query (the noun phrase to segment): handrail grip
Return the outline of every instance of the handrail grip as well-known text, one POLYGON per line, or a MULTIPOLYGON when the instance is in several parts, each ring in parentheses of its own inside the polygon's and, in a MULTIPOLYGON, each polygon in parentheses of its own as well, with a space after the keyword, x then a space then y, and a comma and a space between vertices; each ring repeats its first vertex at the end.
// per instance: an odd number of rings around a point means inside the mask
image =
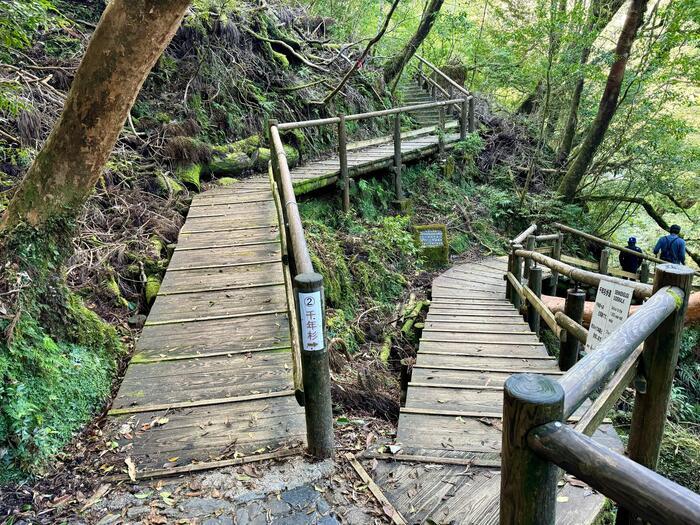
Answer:
POLYGON ((635 349, 645 341, 668 316, 683 304, 685 294, 682 289, 675 287, 663 287, 657 292, 632 315, 625 320, 616 330, 603 340, 595 351, 589 353, 562 376, 559 381, 565 393, 564 404, 564 418, 568 418, 609 375, 616 370, 635 349))
POLYGON ((295 195, 292 184, 292 180, 283 146, 279 132, 278 127, 274 125, 270 127, 270 135, 280 174, 279 178, 282 186, 283 205, 287 213, 288 226, 290 234, 289 242, 291 246, 296 267, 297 273, 313 273, 314 271, 306 241, 295 195))
POLYGON ((555 464, 613 500, 623 507, 630 510, 646 521, 658 524, 672 523, 697 525, 700 514, 700 496, 630 459, 611 450, 560 422, 552 422, 533 428, 528 435, 528 444, 537 455, 555 464))
POLYGON ((578 281, 593 286, 598 286, 601 280, 624 285, 633 288, 635 296, 642 299, 649 297, 652 293, 652 286, 647 284, 630 281, 590 271, 580 269, 560 261, 537 252, 520 249, 515 251, 515 255, 530 259, 551 269, 556 271, 561 275, 567 275, 571 280, 578 281))
POLYGON ((472 94, 465 88, 461 86, 456 82, 440 70, 434 65, 422 57, 416 54, 416 58, 438 74, 439 75, 456 89, 460 91, 471 98, 472 94))
MULTIPOLYGON (((345 121, 355 121, 365 119, 393 115, 399 113, 409 112, 426 109, 457 104, 464 102, 464 98, 451 99, 451 100, 431 102, 428 103, 405 106, 372 112, 354 114, 345 116, 345 121)), ((340 118, 335 117, 321 119, 295 122, 280 123, 276 126, 279 131, 283 131, 302 128, 315 127, 330 124, 336 124, 340 122, 340 118)))
POLYGON ((534 233, 537 229, 537 224, 533 223, 527 228, 523 231, 511 241, 511 244, 522 244, 526 239, 530 235, 534 233))

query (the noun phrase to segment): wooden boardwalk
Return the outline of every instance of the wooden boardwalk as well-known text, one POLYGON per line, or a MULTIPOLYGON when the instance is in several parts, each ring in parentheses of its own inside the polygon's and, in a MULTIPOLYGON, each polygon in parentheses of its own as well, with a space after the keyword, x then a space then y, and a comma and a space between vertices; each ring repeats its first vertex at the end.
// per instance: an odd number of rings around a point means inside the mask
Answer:
MULTIPOLYGON (((439 276, 433 283, 432 299, 408 389, 405 407, 401 409, 396 441, 402 448, 398 455, 419 456, 416 462, 380 462, 373 476, 392 502, 410 523, 424 523, 430 519, 437 523, 496 524, 498 519, 503 384, 510 375, 521 372, 545 374, 554 378, 561 376, 556 362, 505 297, 506 259, 491 258, 483 261, 457 265, 439 276), (462 465, 445 464, 443 458, 457 459, 462 465)), ((604 498, 585 487, 566 483, 561 489, 557 520, 560 524, 578 524, 591 523, 604 504, 604 498)), ((610 425, 604 425, 595 437, 615 449, 622 448, 619 439, 610 425)))
POLYGON ((277 208, 268 178, 254 178, 229 187, 216 188, 195 196, 167 272, 110 413, 121 427, 120 444, 133 444, 130 454, 141 471, 256 452, 305 439, 304 413, 294 397, 286 280, 282 261, 277 208))

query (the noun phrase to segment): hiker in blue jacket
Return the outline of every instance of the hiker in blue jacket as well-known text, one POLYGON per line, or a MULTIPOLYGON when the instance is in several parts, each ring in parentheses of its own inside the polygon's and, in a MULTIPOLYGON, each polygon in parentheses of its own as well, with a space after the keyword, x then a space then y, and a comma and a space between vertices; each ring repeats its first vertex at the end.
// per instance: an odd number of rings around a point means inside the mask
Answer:
MULTIPOLYGON (((624 271, 632 273, 636 273, 642 261, 641 257, 632 254, 628 252, 620 252, 619 257, 619 261, 621 266, 624 271)), ((636 252, 642 253, 642 250, 636 244, 636 237, 629 237, 627 248, 636 252)))
POLYGON ((654 249, 654 254, 659 255, 662 260, 676 264, 685 264, 686 243, 679 235, 681 230, 680 226, 675 224, 670 227, 670 234, 659 238, 654 249))

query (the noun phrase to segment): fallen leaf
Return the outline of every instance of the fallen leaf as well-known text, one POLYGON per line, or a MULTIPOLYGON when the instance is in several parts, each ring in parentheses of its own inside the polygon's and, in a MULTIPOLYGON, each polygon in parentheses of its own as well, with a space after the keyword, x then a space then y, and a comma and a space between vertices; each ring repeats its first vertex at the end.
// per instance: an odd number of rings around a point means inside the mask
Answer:
POLYGON ((153 491, 145 491, 134 495, 135 498, 140 499, 145 499, 149 497, 153 494, 153 491))
POLYGON ((402 448, 402 446, 400 445, 388 445, 388 448, 391 454, 395 454, 399 452, 402 448))
POLYGON ((168 462, 176 462, 179 458, 179 456, 175 456, 175 457, 168 458, 168 462))
POLYGON ((557 498, 557 502, 568 502, 569 500, 570 499, 566 496, 558 496, 557 498))
POLYGON ((110 484, 101 484, 92 496, 87 500, 81 510, 84 511, 96 503, 107 493, 110 488, 110 484))
POLYGON ((129 479, 130 478, 132 482, 133 480, 135 483, 136 479, 136 466, 132 459, 128 456, 125 460, 125 464, 127 465, 129 479))

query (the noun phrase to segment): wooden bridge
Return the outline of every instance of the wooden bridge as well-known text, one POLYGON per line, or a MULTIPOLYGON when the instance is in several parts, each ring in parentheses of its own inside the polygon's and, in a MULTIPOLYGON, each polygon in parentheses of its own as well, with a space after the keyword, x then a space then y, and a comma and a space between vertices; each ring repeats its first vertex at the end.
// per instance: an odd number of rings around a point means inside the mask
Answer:
MULTIPOLYGON (((119 439, 136 467, 136 478, 168 475, 300 453, 300 444, 316 459, 334 456, 333 431, 322 275, 314 273, 294 195, 340 182, 345 209, 350 208, 349 179, 390 167, 397 201, 403 201, 401 174, 404 162, 444 152, 475 128, 473 97, 421 57, 432 73, 418 72, 411 106, 305 122, 270 125, 271 164, 268 177, 253 177, 229 187, 212 189, 194 198, 167 272, 110 413, 119 439), (289 170, 283 146, 283 131, 323 125, 338 126, 338 155, 289 170), (392 136, 349 145, 345 131, 347 121, 393 117, 392 136), (421 128, 402 129, 402 115, 414 116, 421 128), (453 110, 460 118, 448 122, 446 116, 453 110), (426 87, 433 101, 422 102, 426 87)), ((680 523, 698 523, 700 499, 619 454, 620 441, 603 416, 633 378, 638 361, 651 354, 646 369, 649 395, 635 409, 635 419, 649 414, 664 417, 670 391, 669 374, 678 351, 679 317, 683 314, 691 279, 683 270, 659 268, 654 287, 635 282, 635 294, 650 301, 595 353, 579 361, 578 340, 586 336, 580 320, 567 305, 566 314, 553 316, 540 300, 543 277, 555 287, 560 276, 595 286, 603 279, 617 279, 571 266, 564 261, 561 233, 534 237, 535 225, 513 240, 511 256, 459 264, 434 279, 431 304, 395 437, 400 452, 367 451, 365 459, 375 459, 373 492, 384 490, 394 523, 551 524, 561 524, 591 523, 604 504, 603 492, 647 520, 670 515, 680 523), (617 485, 591 472, 588 464, 594 461, 614 461, 613 471, 629 482, 617 485), (559 361, 548 355, 538 336, 544 324, 563 342, 559 361), (557 464, 600 491, 579 482, 558 485, 557 464), (570 445, 573 435, 562 429, 571 429, 585 455, 570 445), (603 390, 593 403, 587 397, 603 384, 603 390), (554 241, 551 247, 536 247, 536 241, 554 241), (649 338, 649 350, 642 353, 640 343, 649 338)), ((649 453, 660 441, 659 425, 642 439, 633 419, 632 452, 639 463, 656 466, 649 453)))

